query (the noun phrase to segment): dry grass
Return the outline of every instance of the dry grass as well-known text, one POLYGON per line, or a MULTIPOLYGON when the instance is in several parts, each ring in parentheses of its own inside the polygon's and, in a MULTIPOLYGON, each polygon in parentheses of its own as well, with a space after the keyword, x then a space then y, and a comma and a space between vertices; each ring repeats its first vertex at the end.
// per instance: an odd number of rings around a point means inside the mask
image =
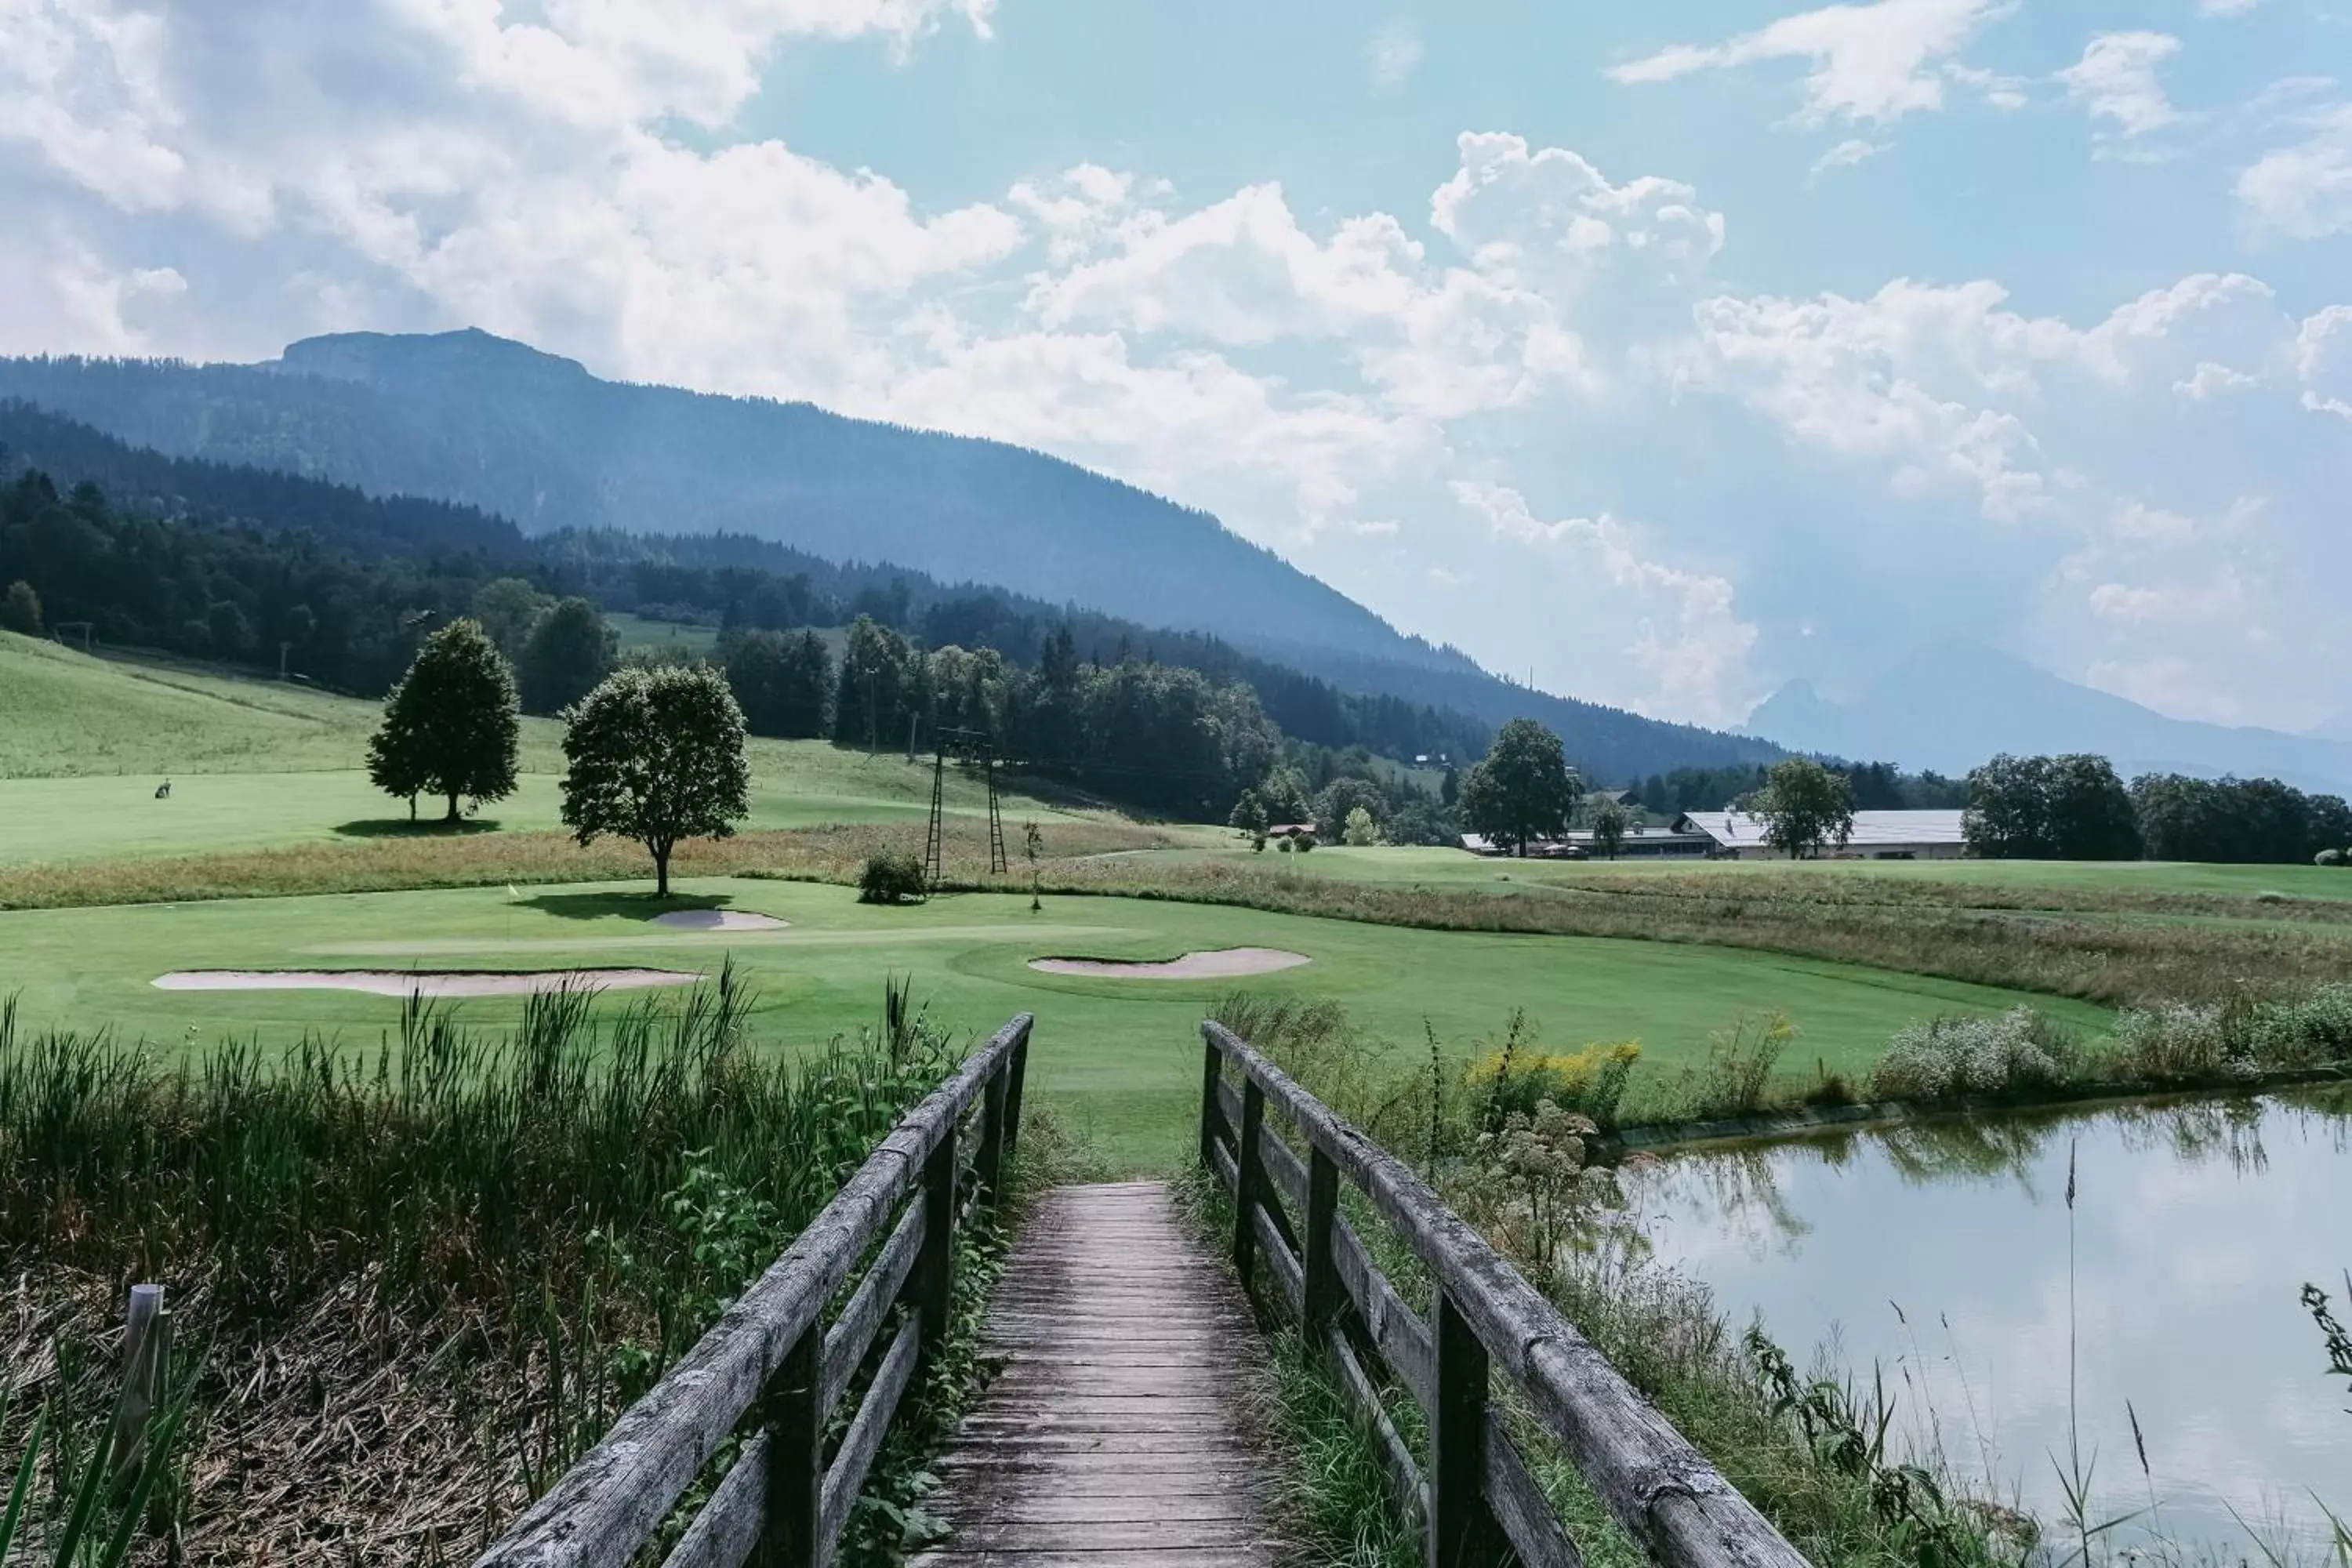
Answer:
MULTIPOLYGON (((0 910, 484 886, 650 879, 650 861, 636 845, 607 839, 583 849, 562 833, 422 831, 354 842, 153 859, 0 868, 0 910)), ((750 832, 724 840, 693 839, 678 845, 672 869, 677 877, 744 877, 854 882, 867 856, 881 848, 921 853, 925 829, 919 822, 750 832)), ((1054 860, 1161 846, 1173 841, 1166 832, 1108 817, 1055 821, 1047 836, 1054 860)), ((956 817, 949 821, 946 856, 950 869, 985 865, 987 851, 982 824, 956 817)), ((1017 860, 1013 875, 971 883, 1025 890, 1026 866, 1017 860)), ((1017 857, 1018 827, 1007 834, 1017 857)))
POLYGON ((1754 877, 1693 875, 1590 884, 1517 883, 1509 893, 1359 882, 1231 864, 1151 865, 1147 875, 1118 858, 1056 864, 1046 876, 1048 890, 1175 899, 1404 927, 1640 939, 1753 948, 2064 996, 2116 1006, 2294 996, 2352 972, 2352 908, 2135 892, 2064 891, 2070 908, 2053 910, 2033 891, 1924 882, 1841 883, 1832 879, 1762 882, 1754 877), (2199 919, 2162 918, 2169 902, 2194 903, 2199 919), (2297 910, 2302 924, 2279 920, 2280 910, 2297 910))

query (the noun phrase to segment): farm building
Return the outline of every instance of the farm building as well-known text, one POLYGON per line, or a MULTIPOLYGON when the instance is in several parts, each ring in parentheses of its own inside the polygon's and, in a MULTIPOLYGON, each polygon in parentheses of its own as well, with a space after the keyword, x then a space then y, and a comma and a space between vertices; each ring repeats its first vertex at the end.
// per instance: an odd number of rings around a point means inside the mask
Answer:
MULTIPOLYGON (((1961 858, 1966 852, 1960 809, 1857 810, 1850 836, 1843 847, 1832 845, 1822 850, 1823 858, 1938 859, 1961 858)), ((1675 831, 1706 835, 1717 858, 1753 859, 1778 858, 1781 853, 1766 843, 1764 822, 1742 811, 1686 813, 1675 823, 1675 831)))
MULTIPOLYGON (((1716 852, 1714 838, 1703 832, 1684 830, 1678 824, 1675 827, 1635 826, 1627 828, 1617 852, 1617 858, 1705 858, 1716 852)), ((1590 829, 1571 829, 1560 839, 1530 840, 1528 850, 1530 858, 1605 858, 1590 829)), ((1514 845, 1497 843, 1477 834, 1463 834, 1460 847, 1480 856, 1501 857, 1515 854, 1514 845)))

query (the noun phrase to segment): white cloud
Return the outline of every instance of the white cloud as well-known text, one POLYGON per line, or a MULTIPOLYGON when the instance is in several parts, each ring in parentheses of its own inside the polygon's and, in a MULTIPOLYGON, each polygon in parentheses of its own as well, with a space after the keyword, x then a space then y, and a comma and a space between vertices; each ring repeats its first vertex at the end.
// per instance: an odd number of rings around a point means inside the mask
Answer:
POLYGON ((2291 352, 2297 380, 2303 384, 2301 402, 2306 409, 2352 420, 2352 306, 2335 305, 2320 310, 2301 323, 2291 352))
POLYGON ((1857 138, 1843 141, 1823 153, 1812 166, 1812 172, 1818 174, 1835 168, 1853 166, 1885 151, 1883 144, 1857 138))
POLYGON ((2352 230, 2352 104, 2336 104, 2303 117, 2300 126, 2306 133, 2303 141, 2270 152, 2239 174, 2234 192, 2243 216, 2256 235, 2305 240, 2316 239, 2352 230))
POLYGON ((1726 577, 1679 569, 1645 557, 1633 529, 1611 515, 1538 521, 1517 489, 1484 481, 1459 480, 1451 487, 1458 503, 1485 521, 1496 536, 1535 548, 1561 548, 1572 552, 1625 600, 1619 608, 1634 616, 1633 637, 1619 651, 1631 656, 1652 678, 1654 708, 1717 724, 1735 722, 1758 698, 1746 661, 1757 640, 1757 628, 1738 616, 1733 585, 1726 577))
POLYGON ((2192 401, 2204 401, 2260 384, 2257 378, 2210 361, 2200 362, 2190 377, 2174 382, 2174 390, 2192 401))
POLYGON ((1834 5, 1782 18, 1761 28, 1715 46, 1677 45, 1612 69, 1611 79, 1624 84, 1664 82, 1706 69, 1729 68, 1778 58, 1811 61, 1801 119, 1811 124, 1838 120, 1887 122, 1912 112, 1942 108, 1946 84, 1945 67, 1989 21, 2008 8, 1999 0, 1872 0, 1868 3, 1834 5))
POLYGON ((1397 87, 1409 78, 1420 64, 1424 49, 1417 32, 1407 23, 1400 21, 1384 25, 1373 36, 1367 50, 1369 73, 1374 86, 1384 89, 1397 87))
POLYGON ((2240 16, 2252 12, 2262 0, 2198 0, 2197 7, 2199 15, 2208 17, 2221 17, 2240 16))
POLYGON ((2158 78, 2158 68, 2180 50, 2179 39, 2161 33, 2136 31, 2098 35, 2090 41, 2078 63, 2055 73, 2073 99, 2083 105, 2093 117, 2114 121, 2124 137, 2141 137, 2178 122, 2180 118, 2158 78))

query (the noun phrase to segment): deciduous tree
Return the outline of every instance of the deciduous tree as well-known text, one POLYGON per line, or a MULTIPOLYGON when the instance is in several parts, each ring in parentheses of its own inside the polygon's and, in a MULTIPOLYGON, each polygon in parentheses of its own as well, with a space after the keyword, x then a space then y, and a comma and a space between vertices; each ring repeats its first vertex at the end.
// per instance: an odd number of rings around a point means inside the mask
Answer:
POLYGON ((4 595, 0 595, 0 628, 28 637, 39 637, 43 631, 42 609, 38 596, 28 583, 20 580, 9 583, 4 595))
POLYGON ((536 621, 526 641, 520 667, 525 702, 534 713, 555 714, 583 698, 612 672, 618 641, 595 605, 584 598, 570 597, 559 601, 536 621))
POLYGON ((1530 840, 1562 834, 1580 793, 1580 784, 1567 764, 1560 737, 1536 721, 1523 718, 1509 721, 1497 735, 1486 758, 1470 770, 1461 784, 1461 816, 1471 829, 1496 842, 1513 845, 1523 858, 1530 840))
POLYGON ((385 702, 383 721, 370 742, 368 763, 371 780, 388 794, 411 799, 425 793, 447 798, 446 822, 459 821, 462 797, 487 804, 507 797, 515 788, 519 734, 518 707, 513 673, 478 622, 460 618, 431 635, 385 702))
POLYGON ((1774 765, 1752 809, 1764 825, 1765 842, 1792 858, 1816 854, 1832 842, 1843 847, 1851 835, 1853 816, 1852 788, 1846 777, 1808 758, 1792 758, 1774 765))
POLYGON ((655 862, 657 896, 668 896, 670 856, 681 838, 731 837, 734 823, 749 813, 744 716, 720 672, 709 667, 671 667, 653 669, 625 668, 612 675, 570 710, 563 744, 569 766, 562 783, 562 819, 583 847, 603 836, 630 838, 644 846, 655 862))
POLYGON ((1617 858, 1631 824, 1630 816, 1624 806, 1612 799, 1604 801, 1594 810, 1591 826, 1594 844, 1610 859, 1617 858))

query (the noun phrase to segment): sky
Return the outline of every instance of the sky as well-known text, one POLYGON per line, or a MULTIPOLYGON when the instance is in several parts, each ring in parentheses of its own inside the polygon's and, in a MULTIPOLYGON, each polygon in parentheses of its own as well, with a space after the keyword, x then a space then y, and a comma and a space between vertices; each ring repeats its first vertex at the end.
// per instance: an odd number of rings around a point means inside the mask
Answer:
POLYGON ((1683 4, 965 0, 0 0, 0 350, 255 361, 313 332, 486 328, 629 379, 772 396, 1038 447, 1203 509, 1411 630, 1549 689, 1675 719, 1728 725, 1790 678, 1847 695, 1921 647, 1969 637, 2176 716, 2304 730, 2352 713, 2352 0, 1683 0, 1683 4))

